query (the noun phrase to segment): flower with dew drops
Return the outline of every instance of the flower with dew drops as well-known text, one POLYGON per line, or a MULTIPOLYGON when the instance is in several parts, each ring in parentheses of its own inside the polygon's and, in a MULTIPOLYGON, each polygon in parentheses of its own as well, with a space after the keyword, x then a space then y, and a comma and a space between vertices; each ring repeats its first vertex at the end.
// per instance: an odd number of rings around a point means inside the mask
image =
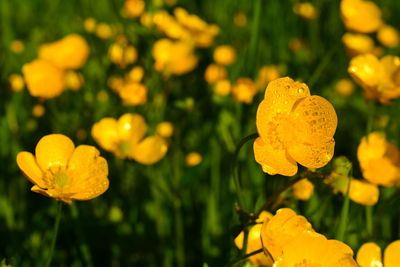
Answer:
POLYGON ((311 96, 307 84, 296 82, 288 77, 284 77, 270 82, 265 92, 264 100, 259 104, 256 117, 256 123, 258 132, 260 136, 255 140, 253 147, 256 161, 261 165, 264 171, 271 175, 278 174, 288 176, 292 176, 296 174, 298 169, 297 162, 302 165, 309 168, 319 168, 325 166, 331 159, 333 155, 335 142, 333 138, 337 125, 337 118, 336 113, 333 107, 325 98, 315 95, 311 96))
POLYGON ((143 117, 138 114, 127 113, 121 116, 118 120, 109 117, 101 119, 101 120, 93 125, 91 133, 96 142, 104 149, 114 154, 120 158, 128 158, 133 159, 142 164, 148 165, 156 163, 164 157, 168 149, 166 140, 158 135, 144 137, 147 130, 147 125, 143 117))
POLYGON ((373 242, 368 242, 363 244, 359 249, 357 253, 356 260, 360 267, 396 267, 400 266, 400 254, 398 253, 400 250, 400 240, 396 240, 389 244, 386 248, 383 255, 384 259, 382 263, 382 254, 381 249, 378 245, 373 242))
POLYGON ((34 185, 31 190, 67 203, 71 204, 73 200, 90 200, 102 194, 107 190, 109 186, 107 161, 99 155, 99 152, 94 146, 82 145, 75 147, 72 141, 66 136, 59 134, 52 134, 42 137, 36 146, 35 155, 24 151, 17 154, 17 163, 19 167, 24 174, 34 185))

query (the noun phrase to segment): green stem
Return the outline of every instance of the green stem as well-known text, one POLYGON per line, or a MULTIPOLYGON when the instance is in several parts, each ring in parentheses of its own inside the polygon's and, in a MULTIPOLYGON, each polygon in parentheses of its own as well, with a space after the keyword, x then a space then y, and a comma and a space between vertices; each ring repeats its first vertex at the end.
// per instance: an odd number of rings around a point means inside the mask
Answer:
POLYGON ((373 234, 373 206, 367 206, 365 207, 366 215, 366 226, 368 235, 370 238, 373 234))
POLYGON ((231 266, 233 266, 245 260, 250 257, 258 254, 264 252, 263 248, 258 250, 254 251, 250 253, 240 257, 231 262, 226 265, 226 267, 231 266))
POLYGON ((352 178, 352 174, 351 176, 350 174, 347 187, 347 191, 342 208, 340 220, 339 224, 338 231, 336 239, 341 240, 339 241, 344 241, 344 237, 346 232, 348 217, 350 204, 350 200, 349 196, 350 186, 352 178))
POLYGON ((334 47, 326 54, 326 55, 317 67, 316 69, 309 79, 307 85, 311 88, 319 78, 323 72, 324 70, 329 64, 332 58, 338 49, 340 47, 338 46, 334 47))
POLYGON ((52 259, 55 246, 57 238, 62 211, 62 203, 60 200, 57 204, 57 210, 55 222, 53 231, 53 235, 50 247, 50 249, 47 261, 45 266, 48 267, 50 266, 52 259))
POLYGON ((376 109, 375 101, 373 100, 371 100, 368 106, 368 114, 367 127, 366 131, 367 139, 368 142, 368 135, 372 132, 373 128, 374 121, 376 109))

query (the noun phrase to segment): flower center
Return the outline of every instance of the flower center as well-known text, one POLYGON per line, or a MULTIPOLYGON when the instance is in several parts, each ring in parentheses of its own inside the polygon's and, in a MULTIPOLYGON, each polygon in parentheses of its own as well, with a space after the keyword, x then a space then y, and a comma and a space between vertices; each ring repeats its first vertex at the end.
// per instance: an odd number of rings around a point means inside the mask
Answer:
POLYGON ((129 152, 130 150, 131 152, 132 147, 131 143, 130 143, 127 141, 123 141, 118 144, 118 150, 122 156, 126 156, 129 152))
POLYGON ((70 177, 64 172, 59 172, 61 173, 57 173, 54 177, 54 182, 57 186, 62 188, 70 182, 70 177))

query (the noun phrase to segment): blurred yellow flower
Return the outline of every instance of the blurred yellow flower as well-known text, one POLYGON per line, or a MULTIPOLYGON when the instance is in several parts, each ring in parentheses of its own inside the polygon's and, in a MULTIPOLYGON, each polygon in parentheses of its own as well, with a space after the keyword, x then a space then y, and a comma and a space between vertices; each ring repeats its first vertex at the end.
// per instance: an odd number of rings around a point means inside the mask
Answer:
POLYGON ((119 92, 124 85, 125 83, 124 79, 122 77, 112 76, 108 78, 107 83, 108 87, 110 87, 113 91, 118 92, 119 92))
POLYGON ((140 16, 144 11, 145 7, 145 1, 143 0, 125 0, 123 10, 123 14, 128 18, 136 18, 140 16))
POLYGON ((23 52, 25 48, 25 47, 24 43, 20 40, 13 40, 10 45, 10 47, 11 51, 12 51, 17 54, 19 54, 23 52))
POLYGON ((270 66, 265 66, 261 67, 258 73, 257 79, 256 82, 257 89, 261 91, 261 90, 265 90, 269 82, 279 78, 280 76, 280 71, 278 66, 272 65, 268 65, 270 66))
POLYGON ((398 46, 400 41, 400 36, 398 30, 397 30, 393 27, 389 25, 382 25, 384 26, 380 27, 377 33, 377 38, 381 44, 387 47, 393 48, 398 46))
POLYGON ((127 106, 134 106, 141 105, 147 102, 147 94, 148 90, 146 86, 144 84, 132 82, 128 82, 123 85, 118 92, 119 95, 122 100, 123 104, 127 106))
POLYGON ((243 77, 238 79, 232 87, 232 96, 235 101, 245 103, 250 105, 253 101, 254 96, 256 95, 258 91, 257 90, 254 82, 252 79, 243 77))
POLYGON ((73 91, 78 91, 82 86, 84 82, 84 80, 83 76, 79 73, 74 71, 67 71, 65 74, 65 87, 73 91))
POLYGON ((101 39, 108 39, 114 35, 113 30, 111 26, 105 23, 100 23, 96 25, 95 33, 97 37, 98 37, 101 39))
POLYGON ((341 13, 344 24, 347 29, 357 32, 364 33, 371 33, 377 31, 383 24, 381 17, 382 16, 380 8, 372 1, 356 0, 342 0, 340 6, 341 13))
POLYGON ((227 72, 224 66, 219 65, 217 64, 213 64, 213 63, 208 65, 205 71, 204 77, 208 84, 213 84, 220 80, 223 80, 227 78, 227 72))
POLYGON ((97 23, 95 19, 90 17, 84 20, 84 28, 87 32, 92 33, 94 33, 96 29, 96 23, 97 23))
POLYGON ((140 17, 140 22, 143 26, 148 27, 152 27, 153 25, 153 14, 151 13, 144 12, 140 17))
POLYGON ((351 58, 360 54, 368 53, 372 53, 374 49, 374 43, 373 39, 369 36, 364 34, 346 33, 342 36, 342 41, 345 46, 348 53, 351 58))
POLYGON ((46 60, 50 62, 56 66, 62 69, 78 69, 84 66, 89 55, 90 51, 89 45, 83 37, 79 35, 75 34, 70 34, 62 39, 54 42, 42 45, 39 50, 39 58, 46 60))
POLYGON ((314 185, 307 179, 303 179, 293 185, 292 187, 293 195, 296 199, 303 200, 307 200, 313 195, 314 191, 314 185))
POLYGON ((335 86, 335 91, 341 96, 346 97, 350 95, 354 92, 355 88, 354 83, 349 79, 342 79, 338 81, 335 86))
MULTIPOLYGON (((272 214, 263 210, 262 212, 257 220, 255 225, 251 226, 248 233, 247 244, 246 254, 248 254, 263 248, 261 240, 261 233, 262 223, 267 224, 270 218, 272 218, 272 214)), ((272 266, 273 260, 268 256, 263 253, 259 253, 248 258, 248 260, 252 262, 255 267, 262 266, 272 266)), ((243 245, 244 233, 243 230, 234 240, 236 246, 240 249, 242 249, 243 245)))
POLYGON ((384 252, 384 260, 382 263, 382 256, 381 249, 378 245, 373 242, 368 242, 363 244, 358 250, 356 259, 360 267, 395 267, 400 266, 400 254, 398 253, 400 250, 400 240, 396 240, 389 244, 386 248, 384 252))
POLYGON ((385 186, 394 186, 400 184, 400 151, 395 145, 386 141, 385 134, 380 132, 373 132, 367 136, 369 137, 363 137, 357 151, 357 155, 364 178, 373 184, 385 186))
POLYGON ((45 110, 44 106, 40 104, 37 104, 33 107, 32 112, 33 116, 38 118, 43 116, 44 115, 46 110, 45 110))
POLYGON ((147 125, 143 117, 138 114, 127 113, 121 116, 118 120, 109 117, 101 119, 101 120, 93 125, 91 133, 95 141, 105 150, 111 152, 120 158, 128 158, 133 159, 142 164, 148 165, 156 163, 164 157, 168 149, 165 139, 159 136, 151 136, 144 138, 147 129, 147 125))
POLYGON ((66 136, 59 134, 51 134, 42 137, 36 146, 35 155, 29 152, 20 152, 17 156, 17 164, 28 180, 34 184, 31 190, 67 203, 71 204, 73 200, 87 200, 92 199, 102 194, 107 190, 109 186, 107 161, 99 155, 99 152, 94 146, 82 145, 75 147, 72 141, 66 136))
POLYGON ((231 65, 236 61, 236 51, 232 46, 226 45, 221 45, 217 47, 216 47, 213 54, 214 61, 218 64, 226 66, 231 65))
POLYGON ((162 122, 157 125, 156 130, 157 134, 162 137, 167 138, 171 137, 173 135, 174 131, 174 127, 172 123, 170 122, 164 121, 166 122, 162 122))
POLYGON ((214 93, 220 96, 226 96, 230 94, 231 90, 231 84, 229 80, 223 79, 224 80, 219 80, 214 84, 213 89, 214 93))
POLYGON ((37 59, 33 61, 25 64, 24 64, 22 69, 27 87, 30 94, 35 97, 49 98, 53 98, 59 96, 64 90, 64 72, 59 68, 55 66, 47 61, 41 59, 37 59))
POLYGON ((256 121, 257 129, 260 136, 255 141, 253 147, 256 161, 261 165, 264 171, 271 175, 278 174, 289 176, 297 174, 297 162, 302 165, 309 168, 320 168, 327 164, 331 159, 333 155, 335 142, 333 138, 337 125, 337 118, 336 113, 332 105, 325 99, 316 95, 311 96, 307 84, 296 82, 288 77, 284 77, 270 82, 265 92, 264 100, 259 104, 257 112, 256 121))
POLYGON ((186 157, 185 161, 187 166, 192 167, 196 166, 201 163, 202 159, 203 159, 201 154, 197 152, 191 152, 187 154, 186 157))
POLYGON ((137 61, 138 56, 138 52, 134 46, 117 43, 113 43, 109 48, 108 54, 111 61, 112 62, 122 68, 124 68, 128 65, 133 63, 137 61))
POLYGON ((242 27, 246 25, 247 23, 247 18, 245 14, 240 12, 236 14, 235 13, 233 21, 236 26, 242 27))
POLYGON ((300 39, 298 38, 294 38, 290 40, 288 46, 291 51, 296 52, 297 52, 305 47, 305 45, 303 41, 300 39))
POLYGON ((25 85, 25 84, 24 80, 22 76, 18 74, 11 74, 10 76, 9 74, 8 80, 10 87, 13 92, 19 92, 23 90, 25 85))
POLYGON ((143 67, 139 66, 135 66, 128 72, 127 76, 127 80, 133 82, 141 82, 143 78, 144 74, 144 70, 143 67))
POLYGON ((308 2, 304 2, 300 3, 297 3, 295 4, 293 9, 295 13, 303 18, 308 19, 310 20, 315 19, 319 16, 319 12, 315 6, 312 3, 308 2))
POLYGON ((358 266, 356 262, 353 258, 353 252, 351 248, 341 241, 335 240, 329 240, 321 234, 309 231, 307 232, 303 232, 295 237, 286 245, 283 248, 282 256, 274 263, 274 267, 288 267, 299 266, 315 267, 319 266, 328 267, 356 267, 358 266))

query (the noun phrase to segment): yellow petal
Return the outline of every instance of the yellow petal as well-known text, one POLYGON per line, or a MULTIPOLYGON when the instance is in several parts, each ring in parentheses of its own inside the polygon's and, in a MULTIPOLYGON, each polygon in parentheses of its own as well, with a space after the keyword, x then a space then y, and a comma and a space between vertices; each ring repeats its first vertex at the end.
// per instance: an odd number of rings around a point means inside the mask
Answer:
POLYGON ((353 179, 351 180, 349 196, 351 200, 355 202, 363 205, 367 205, 371 206, 376 204, 379 198, 379 190, 377 186, 368 182, 360 181, 362 180, 353 179))
POLYGON ((164 157, 168 149, 167 144, 164 138, 157 136, 151 136, 146 138, 137 145, 134 149, 133 158, 137 161, 142 164, 148 165, 156 163, 164 157))
POLYGON ((304 166, 308 168, 320 168, 324 166, 333 158, 334 152, 335 141, 332 139, 325 143, 315 143, 309 144, 303 143, 293 142, 289 144, 287 149, 288 153, 295 161, 304 166))
POLYGON ((350 61, 348 70, 349 74, 353 77, 356 82, 365 89, 373 88, 377 86, 384 72, 383 67, 377 57, 371 54, 363 54, 355 57, 350 61))
POLYGON ((117 125, 117 121, 113 118, 103 118, 98 122, 93 125, 91 132, 92 136, 99 145, 104 149, 111 152, 115 151, 118 143, 120 141, 119 138, 118 130, 117 125))
POLYGON ((363 244, 359 249, 356 258, 358 264, 362 267, 382 267, 382 257, 381 248, 376 244, 372 242, 370 242, 363 244))
POLYGON ((269 175, 279 174, 287 176, 294 176, 297 172, 297 165, 295 161, 291 157, 287 155, 286 151, 282 149, 275 149, 268 143, 263 141, 261 137, 258 137, 255 141, 253 145, 255 159, 258 163, 262 165, 264 172, 271 174, 269 175))
POLYGON ((19 167, 24 174, 28 179, 30 181, 34 184, 37 185, 42 188, 46 188, 46 185, 42 178, 43 177, 43 173, 39 167, 36 162, 36 160, 32 153, 28 152, 19 152, 17 156, 17 163, 19 167))
POLYGON ((71 199, 82 200, 86 200, 94 198, 105 192, 109 186, 107 161, 103 158, 99 156, 99 152, 95 147, 86 145, 79 145, 74 151, 71 157, 71 159, 68 165, 68 175, 70 175, 72 180, 70 187, 68 187, 66 193, 71 194, 71 199))
POLYGON ((143 117, 141 115, 137 114, 132 114, 128 113, 123 115, 119 118, 117 123, 118 127, 118 133, 121 140, 124 140, 128 141, 133 144, 137 144, 144 136, 147 130, 147 126, 145 121, 143 117))
POLYGON ((399 255, 400 247, 400 239, 389 244, 386 248, 384 252, 384 266, 387 267, 396 267, 400 266, 400 253, 399 255))
POLYGON ((58 134, 51 134, 45 136, 41 138, 36 147, 36 152, 35 152, 38 165, 39 165, 42 171, 46 171, 51 167, 61 167, 65 168, 72 153, 74 149, 74 145, 70 138, 64 135, 58 134))

